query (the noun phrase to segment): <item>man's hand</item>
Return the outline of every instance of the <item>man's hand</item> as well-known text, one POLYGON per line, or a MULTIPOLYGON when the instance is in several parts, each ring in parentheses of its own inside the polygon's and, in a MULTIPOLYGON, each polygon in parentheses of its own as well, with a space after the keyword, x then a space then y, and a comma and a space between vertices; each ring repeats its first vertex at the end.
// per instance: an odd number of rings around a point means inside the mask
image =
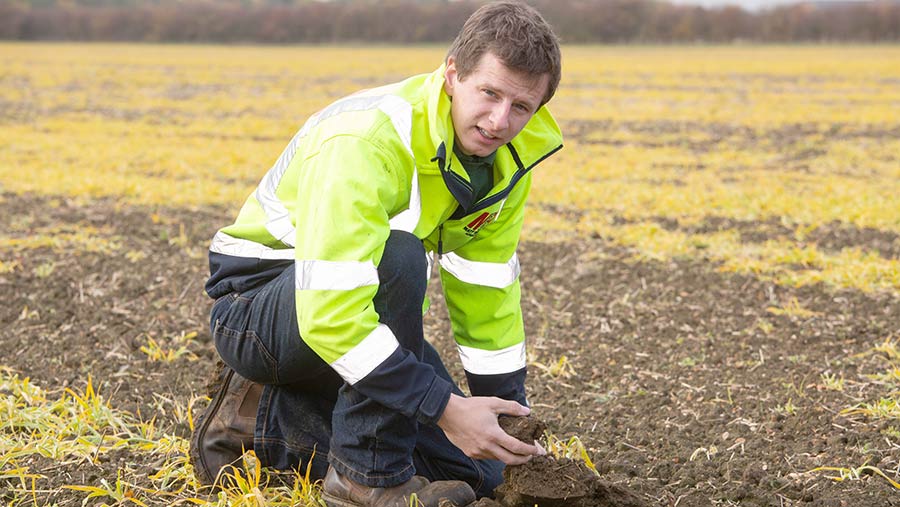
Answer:
POLYGON ((450 441, 464 452, 469 457, 477 459, 497 459, 509 465, 517 465, 527 463, 533 455, 544 454, 539 446, 526 444, 507 434, 501 429, 497 421, 498 415, 503 414, 514 416, 527 416, 531 410, 514 401, 509 401, 494 397, 463 397, 452 394, 450 399, 437 425, 445 432, 450 441))

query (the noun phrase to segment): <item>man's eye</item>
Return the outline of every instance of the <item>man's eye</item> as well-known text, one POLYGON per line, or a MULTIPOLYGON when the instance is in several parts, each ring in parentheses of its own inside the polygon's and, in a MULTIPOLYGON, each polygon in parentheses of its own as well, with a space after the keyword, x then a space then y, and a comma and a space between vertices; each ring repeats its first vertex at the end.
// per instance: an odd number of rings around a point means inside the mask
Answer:
POLYGON ((485 88, 484 93, 491 97, 495 97, 497 96, 495 92, 491 90, 485 88))

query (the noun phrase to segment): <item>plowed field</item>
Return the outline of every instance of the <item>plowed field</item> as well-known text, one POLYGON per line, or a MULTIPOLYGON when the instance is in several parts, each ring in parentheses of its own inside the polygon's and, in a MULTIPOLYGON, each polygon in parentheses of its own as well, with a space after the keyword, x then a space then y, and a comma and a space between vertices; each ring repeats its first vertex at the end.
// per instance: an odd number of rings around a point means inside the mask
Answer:
MULTIPOLYGON (((566 149, 538 169, 520 258, 531 369, 527 387, 534 411, 558 438, 579 437, 603 480, 659 506, 874 507, 900 505, 900 206, 900 49, 876 47, 567 48, 561 93, 551 103, 566 136, 566 149)), ((206 323, 211 302, 203 293, 208 241, 218 228, 232 221, 241 203, 307 115, 345 93, 437 67, 443 48, 287 48, 0 44, 0 292, 0 499, 8 505, 263 505, 318 505, 290 476, 256 469, 217 496, 197 489, 185 459, 192 412, 205 406, 204 385, 216 359, 206 323)), ((425 331, 462 379, 436 279, 425 331)))

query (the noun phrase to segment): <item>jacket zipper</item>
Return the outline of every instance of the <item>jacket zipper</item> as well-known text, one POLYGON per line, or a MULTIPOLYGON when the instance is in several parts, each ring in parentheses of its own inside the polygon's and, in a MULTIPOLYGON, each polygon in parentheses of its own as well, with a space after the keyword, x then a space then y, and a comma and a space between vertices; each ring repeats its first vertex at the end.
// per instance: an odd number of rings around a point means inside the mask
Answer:
POLYGON ((467 210, 467 215, 480 211, 507 197, 519 180, 541 162, 560 150, 563 146, 561 145, 553 149, 532 164, 526 168, 511 143, 507 145, 513 157, 518 169, 516 173, 514 174, 510 183, 506 188, 497 193, 485 197, 481 200, 475 203, 471 210, 467 210))
MULTIPOLYGON (((557 146, 526 168, 519 157, 517 152, 511 143, 506 143, 517 168, 506 188, 494 194, 485 197, 479 201, 470 204, 471 208, 467 210, 460 202, 460 207, 451 215, 451 219, 457 218, 457 212, 462 211, 461 217, 480 211, 506 198, 521 178, 542 161, 561 149, 562 145, 557 146)), ((460 198, 451 187, 449 178, 453 178, 470 192, 472 187, 468 181, 445 167, 446 153, 445 143, 441 143, 438 147, 436 155, 430 160, 437 163, 442 176, 448 189, 459 204, 460 198)), ((438 254, 439 260, 443 252, 442 234, 443 223, 439 227, 438 254)))

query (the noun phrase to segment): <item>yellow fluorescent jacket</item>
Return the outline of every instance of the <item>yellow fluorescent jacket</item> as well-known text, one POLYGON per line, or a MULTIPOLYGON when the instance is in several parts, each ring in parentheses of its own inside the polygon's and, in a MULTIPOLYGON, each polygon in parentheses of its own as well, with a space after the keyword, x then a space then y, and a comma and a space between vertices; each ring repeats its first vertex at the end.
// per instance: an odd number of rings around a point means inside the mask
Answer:
MULTIPOLYGON (((234 224, 217 231, 210 248, 211 273, 206 291, 214 298, 270 279, 286 263, 295 262, 297 316, 301 338, 348 383, 355 386, 399 366, 399 344, 389 328, 380 323, 372 302, 378 288, 377 268, 391 229, 408 231, 422 240, 428 253, 439 253, 440 275, 462 364, 472 385, 472 376, 490 378, 525 372, 525 346, 518 277, 520 270, 516 253, 533 166, 562 147, 562 134, 547 108, 541 107, 514 141, 499 149, 495 157, 494 187, 484 199, 472 204, 467 174, 452 154, 453 132, 450 116, 450 101, 443 89, 443 67, 431 73, 343 98, 312 116, 294 137, 243 206, 234 224)), ((414 416, 424 393, 406 393, 391 404, 414 416)), ((406 390, 409 379, 397 378, 395 388, 406 390)), ((427 374, 416 378, 417 382, 434 382, 427 374)))

